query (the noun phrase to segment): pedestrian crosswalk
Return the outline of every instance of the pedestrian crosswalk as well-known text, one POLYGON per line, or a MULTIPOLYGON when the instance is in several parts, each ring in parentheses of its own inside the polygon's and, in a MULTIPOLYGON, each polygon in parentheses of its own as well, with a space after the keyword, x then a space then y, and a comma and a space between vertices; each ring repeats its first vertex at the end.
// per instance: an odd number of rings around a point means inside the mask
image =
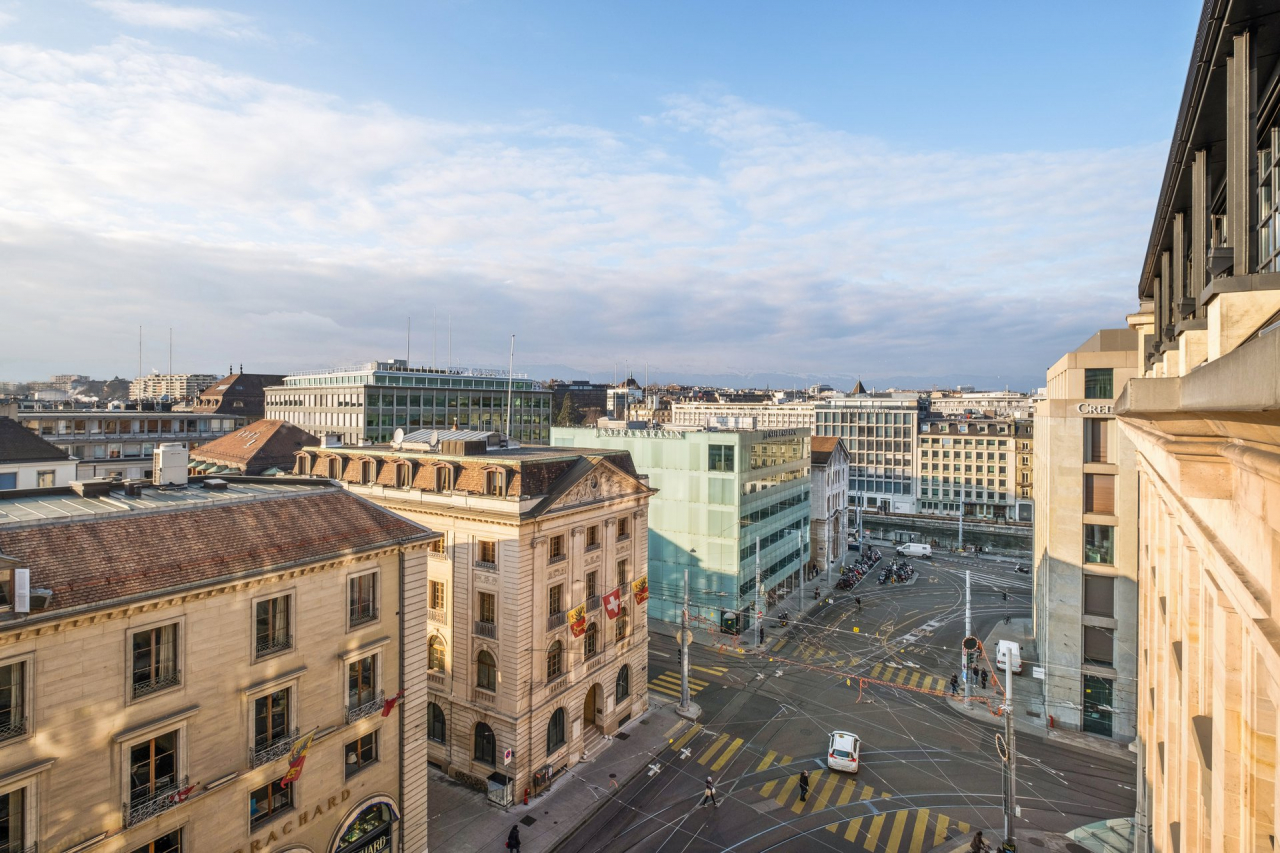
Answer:
MULTIPOLYGON (((913 809, 889 809, 843 821, 836 820, 825 826, 826 830, 847 842, 855 849, 885 853, 920 853, 944 842, 948 838, 967 834, 971 828, 968 823, 956 820, 927 808, 913 809)), ((871 785, 858 782, 855 778, 826 770, 815 770, 810 773, 808 794, 802 799, 798 773, 765 782, 758 790, 760 795, 795 815, 843 807, 858 801, 890 799, 888 792, 877 793, 871 785)))
MULTIPOLYGON (((666 671, 649 681, 648 685, 649 689, 675 698, 681 698, 681 679, 679 672, 666 671)), ((690 696, 695 696, 709 685, 708 681, 696 678, 691 675, 688 680, 690 696)))
POLYGON ((895 685, 916 689, 944 692, 948 686, 948 681, 942 677, 930 675, 912 667, 904 667, 891 663, 877 663, 868 674, 870 678, 895 685))

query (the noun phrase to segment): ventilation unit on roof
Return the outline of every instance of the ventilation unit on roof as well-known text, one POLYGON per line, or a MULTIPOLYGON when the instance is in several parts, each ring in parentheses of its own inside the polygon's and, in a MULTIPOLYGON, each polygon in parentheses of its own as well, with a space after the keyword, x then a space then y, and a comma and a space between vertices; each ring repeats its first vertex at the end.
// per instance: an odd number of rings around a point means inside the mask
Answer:
POLYGON ((228 487, 227 481, 217 478, 203 480, 202 485, 205 490, 212 490, 225 491, 228 487))
POLYGON ((189 455, 186 447, 179 443, 160 443, 154 452, 153 484, 161 486, 185 486, 188 482, 188 475, 189 455))

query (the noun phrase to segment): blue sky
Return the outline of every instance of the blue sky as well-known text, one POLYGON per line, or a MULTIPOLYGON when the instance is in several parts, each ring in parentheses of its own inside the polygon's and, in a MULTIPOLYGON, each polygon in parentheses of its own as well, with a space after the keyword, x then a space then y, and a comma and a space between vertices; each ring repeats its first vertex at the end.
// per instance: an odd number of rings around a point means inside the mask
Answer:
MULTIPOLYGON (((616 360, 650 365, 657 376, 766 372, 931 382, 947 376, 1030 388, 1059 354, 1132 309, 1138 269, 1194 34, 1199 3, 927 4, 809 3, 157 3, 128 0, 0 0, 0 277, 20 328, 0 340, 0 378, 35 378, 50 372, 131 373, 138 324, 157 342, 143 369, 166 367, 168 326, 179 341, 175 368, 292 370, 402 353, 405 315, 421 330, 453 321, 455 362, 500 364, 513 331, 522 363, 607 372, 616 360)), ((430 351, 425 330, 414 349, 430 351)))

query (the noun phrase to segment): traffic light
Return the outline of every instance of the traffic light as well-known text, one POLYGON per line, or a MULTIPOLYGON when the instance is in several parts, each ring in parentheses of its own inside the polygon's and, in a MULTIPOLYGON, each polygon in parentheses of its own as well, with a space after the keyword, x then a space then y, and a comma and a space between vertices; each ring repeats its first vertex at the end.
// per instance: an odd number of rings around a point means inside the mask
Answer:
POLYGON ((683 663, 683 646, 678 644, 677 649, 677 665, 682 667, 683 663))
POLYGON ((1006 592, 1002 592, 1002 596, 1004 601, 1007 602, 1008 600, 1008 595, 1007 590, 1006 592))

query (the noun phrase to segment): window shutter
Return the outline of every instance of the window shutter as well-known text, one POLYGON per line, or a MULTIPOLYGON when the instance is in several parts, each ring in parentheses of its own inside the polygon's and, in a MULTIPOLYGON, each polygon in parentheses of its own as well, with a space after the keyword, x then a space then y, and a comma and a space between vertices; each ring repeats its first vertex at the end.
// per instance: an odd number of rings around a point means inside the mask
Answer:
POLYGON ((1106 576, 1092 575, 1084 575, 1084 583, 1085 613, 1089 615, 1108 617, 1114 617, 1114 578, 1106 576))
POLYGON ((1114 483, 1115 479, 1114 475, 1091 474, 1085 474, 1084 495, 1085 512, 1091 513, 1114 514, 1114 483))
POLYGON ((1113 640, 1110 630, 1089 626, 1084 626, 1084 643, 1083 656, 1085 660, 1096 663, 1109 664, 1113 663, 1113 640))
POLYGON ((1108 421, 1104 419, 1089 419, 1089 438, 1090 452, 1088 462, 1103 463, 1109 461, 1108 436, 1108 421))

